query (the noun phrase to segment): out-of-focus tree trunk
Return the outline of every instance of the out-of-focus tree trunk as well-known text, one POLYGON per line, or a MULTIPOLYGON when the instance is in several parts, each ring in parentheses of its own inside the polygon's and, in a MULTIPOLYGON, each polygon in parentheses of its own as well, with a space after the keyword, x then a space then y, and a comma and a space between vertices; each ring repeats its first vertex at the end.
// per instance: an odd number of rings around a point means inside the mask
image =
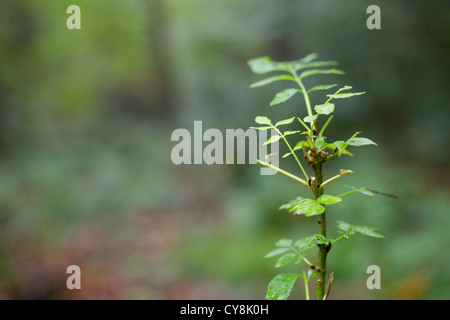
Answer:
POLYGON ((24 2, 14 2, 0 3, 0 4, 0 19, 1 23, 0 30, 0 61, 4 63, 2 73, 0 80, 0 157, 4 156, 10 149, 14 143, 13 139, 16 140, 23 134, 22 129, 11 124, 26 111, 13 107, 17 102, 13 99, 15 95, 24 94, 24 89, 28 83, 31 63, 22 63, 23 57, 28 57, 33 49, 33 43, 39 30, 31 8, 24 2), (14 79, 10 79, 12 74, 14 79))
POLYGON ((150 45, 151 56, 153 61, 153 72, 150 81, 152 95, 151 97, 151 109, 153 115, 162 116, 166 116, 171 113, 173 103, 172 96, 173 95, 172 88, 173 84, 171 74, 171 55, 169 45, 169 36, 167 28, 167 13, 165 0, 153 0, 149 6, 150 10, 150 28, 149 32, 151 40, 150 45))

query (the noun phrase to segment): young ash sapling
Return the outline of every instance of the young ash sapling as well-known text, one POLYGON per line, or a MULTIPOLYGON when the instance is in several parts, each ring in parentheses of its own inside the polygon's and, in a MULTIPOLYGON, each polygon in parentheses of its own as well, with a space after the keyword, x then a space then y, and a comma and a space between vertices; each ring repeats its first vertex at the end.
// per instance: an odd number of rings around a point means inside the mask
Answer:
POLYGON ((300 170, 300 176, 295 175, 270 164, 268 158, 257 161, 262 165, 269 167, 295 180, 311 191, 313 198, 305 198, 300 196, 286 204, 281 205, 279 209, 286 210, 294 215, 303 215, 307 217, 316 216, 318 221, 318 233, 298 240, 282 239, 275 244, 276 249, 268 253, 265 257, 279 257, 275 265, 276 269, 292 261, 296 264, 303 262, 309 267, 300 273, 283 273, 276 276, 269 283, 266 298, 284 300, 288 298, 296 281, 300 276, 304 281, 306 298, 309 299, 308 281, 315 277, 316 287, 316 299, 321 300, 327 298, 334 274, 330 272, 330 280, 326 281, 327 271, 326 267, 327 255, 334 245, 342 239, 346 239, 357 233, 376 238, 384 238, 374 228, 354 225, 344 222, 338 222, 337 226, 340 231, 340 236, 334 239, 327 237, 326 207, 341 202, 345 196, 358 192, 367 195, 373 195, 378 192, 364 188, 354 188, 338 196, 325 194, 326 185, 345 175, 354 173, 350 170, 341 169, 336 175, 324 180, 323 164, 344 155, 352 155, 348 148, 376 144, 368 138, 359 137, 360 131, 344 141, 332 141, 324 136, 325 130, 330 124, 334 116, 335 106, 333 102, 343 99, 361 95, 366 92, 351 92, 352 86, 344 86, 327 95, 324 102, 313 107, 309 95, 313 91, 325 91, 336 87, 336 84, 326 85, 318 85, 308 89, 304 86, 304 79, 316 75, 325 75, 330 74, 341 75, 345 72, 334 68, 338 63, 334 61, 315 61, 317 54, 310 54, 302 59, 294 61, 284 62, 273 61, 268 57, 252 59, 248 63, 252 71, 257 74, 278 73, 253 84, 251 88, 261 87, 279 81, 288 81, 295 85, 276 94, 270 105, 274 106, 284 102, 299 94, 303 96, 306 107, 307 116, 298 117, 294 116, 274 123, 268 118, 263 116, 256 117, 255 122, 261 126, 252 128, 260 130, 274 129, 277 133, 265 143, 269 144, 283 139, 289 151, 282 158, 293 156, 300 170), (314 263, 306 257, 305 251, 314 247, 318 248, 317 259, 314 263), (282 127, 296 122, 300 130, 283 131, 282 127), (308 175, 299 158, 303 157, 314 174, 308 175), (286 137, 291 135, 300 139, 295 145, 291 145, 286 137), (323 125, 319 127, 319 118, 323 118, 323 125))

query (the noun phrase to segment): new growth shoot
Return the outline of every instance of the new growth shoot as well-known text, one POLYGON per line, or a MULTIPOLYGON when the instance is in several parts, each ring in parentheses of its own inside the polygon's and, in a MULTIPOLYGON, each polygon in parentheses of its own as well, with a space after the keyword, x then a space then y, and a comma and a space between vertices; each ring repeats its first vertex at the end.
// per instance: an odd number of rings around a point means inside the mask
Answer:
POLYGON ((347 85, 339 87, 335 84, 316 85, 308 89, 305 85, 305 79, 318 75, 345 75, 344 71, 334 68, 339 64, 335 61, 317 61, 317 54, 311 54, 299 60, 282 62, 274 61, 266 56, 247 61, 251 70, 258 75, 272 73, 274 74, 249 86, 253 89, 281 81, 289 83, 289 87, 277 93, 269 106, 277 106, 296 96, 302 96, 306 109, 300 109, 291 117, 274 123, 267 116, 259 116, 254 120, 260 127, 253 127, 262 130, 276 129, 277 134, 268 139, 267 144, 282 140, 289 150, 282 158, 293 157, 298 167, 298 175, 269 164, 267 159, 257 160, 259 164, 269 167, 302 184, 298 191, 303 193, 305 187, 310 190, 311 198, 299 196, 295 199, 280 206, 280 210, 286 210, 291 214, 317 218, 318 224, 317 233, 297 240, 289 239, 281 239, 275 244, 276 248, 264 257, 278 257, 275 267, 279 268, 291 262, 298 264, 306 264, 306 269, 299 273, 282 273, 275 276, 269 283, 266 298, 282 300, 288 298, 295 283, 299 277, 303 278, 306 299, 310 298, 308 286, 309 280, 314 279, 316 286, 315 298, 319 300, 327 299, 334 274, 328 273, 326 268, 327 254, 339 240, 346 239, 357 233, 376 238, 384 238, 375 228, 355 225, 339 221, 337 225, 341 235, 334 239, 327 237, 326 208, 343 201, 344 196, 355 193, 373 195, 380 192, 364 188, 355 188, 338 196, 325 193, 325 186, 354 171, 342 169, 324 181, 323 165, 328 162, 345 155, 353 156, 349 148, 371 145, 377 145, 372 140, 359 136, 360 132, 356 132, 349 139, 333 141, 324 135, 334 118, 335 104, 342 100, 364 94, 366 92, 353 92, 352 87, 347 85), (326 92, 333 89, 333 93, 327 94, 321 103, 313 104, 310 98, 310 93, 316 91, 326 92), (306 259, 307 251, 317 247, 317 260, 306 259), (283 130, 283 127, 297 123, 298 129, 283 130), (294 137, 298 140, 292 144, 286 137, 294 137), (312 175, 306 172, 307 165, 312 169, 312 175), (327 274, 331 274, 327 286, 327 274), (320 128, 319 119, 324 123, 320 128))

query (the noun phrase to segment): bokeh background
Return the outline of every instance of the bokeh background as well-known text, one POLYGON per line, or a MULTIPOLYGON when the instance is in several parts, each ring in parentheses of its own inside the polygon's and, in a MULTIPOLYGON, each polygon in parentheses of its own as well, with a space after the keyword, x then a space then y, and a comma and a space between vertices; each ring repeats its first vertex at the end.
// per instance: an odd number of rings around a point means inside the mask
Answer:
MULTIPOLYGON (((251 73, 246 61, 266 54, 276 60, 294 60, 316 51, 322 60, 338 60, 346 76, 319 76, 307 82, 348 84, 368 94, 337 103, 336 117, 327 134, 335 140, 348 138, 357 130, 378 143, 378 147, 354 148, 355 158, 343 157, 332 162, 325 174, 332 175, 340 168, 352 169, 356 174, 342 178, 327 189, 330 194, 344 193, 343 184, 366 187, 397 195, 399 199, 353 195, 328 211, 329 237, 337 236, 336 220, 376 227, 387 237, 382 240, 357 236, 336 246, 329 254, 328 270, 336 272, 330 299, 450 299, 449 212, 449 90, 450 6, 448 1, 405 1, 173 0, 117 0, 75 1, 18 0, 0 2, 0 299, 264 299, 267 283, 279 272, 297 271, 299 266, 286 266, 279 270, 273 268, 274 260, 263 258, 279 237, 301 238, 316 232, 316 220, 280 212, 277 206, 300 195, 307 195, 306 190, 282 175, 260 176, 258 165, 174 165, 171 161, 171 132, 179 127, 193 131, 193 121, 202 120, 204 129, 249 128, 258 114, 277 120, 306 113, 301 97, 269 109, 269 103, 282 84, 251 90, 248 85, 262 78, 251 73), (382 267, 382 289, 370 291, 366 286, 366 267, 374 263, 382 267), (81 266, 82 290, 66 289, 66 267, 73 264, 81 266), (66 8, 73 3, 81 7, 82 30, 66 29, 66 8), (381 6, 382 30, 368 30, 366 8, 373 3, 381 6)), ((281 161, 283 168, 296 170, 291 158, 281 161)), ((300 280, 291 297, 303 299, 300 280)), ((311 99, 322 104, 325 92, 316 92, 311 99)))

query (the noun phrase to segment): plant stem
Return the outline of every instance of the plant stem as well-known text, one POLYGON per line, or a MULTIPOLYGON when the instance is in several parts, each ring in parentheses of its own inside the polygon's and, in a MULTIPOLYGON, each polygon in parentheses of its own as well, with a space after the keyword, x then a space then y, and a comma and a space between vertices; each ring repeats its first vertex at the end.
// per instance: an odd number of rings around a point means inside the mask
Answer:
POLYGON ((319 134, 319 137, 323 137, 322 136, 326 128, 332 119, 333 117, 333 116, 332 114, 322 128, 319 134))
POLYGON ((353 171, 349 170, 342 170, 342 168, 340 174, 337 175, 330 178, 324 182, 320 185, 320 188, 322 188, 328 183, 345 175, 353 173, 353 171))
POLYGON ((305 290, 305 296, 306 300, 310 300, 309 293, 308 278, 305 272, 306 271, 303 271, 303 275, 305 290))
POLYGON ((258 160, 257 161, 258 163, 262 165, 266 166, 275 170, 297 181, 309 188, 309 186, 307 182, 300 178, 281 169, 266 162, 265 162, 258 160))
POLYGON ((358 190, 353 190, 349 191, 338 196, 339 197, 343 197, 347 195, 349 195, 360 191, 358 190))
POLYGON ((298 118, 297 116, 298 121, 303 125, 305 129, 309 132, 311 131, 311 128, 306 125, 299 116, 298 118))
POLYGON ((346 238, 344 239, 349 239, 347 238, 354 234, 354 232, 348 232, 341 235, 341 236, 335 239, 332 243, 333 245, 340 240, 346 238))
MULTIPOLYGON (((318 252, 318 256, 316 278, 316 300, 322 300, 324 296, 325 292, 326 284, 326 260, 329 249, 330 248, 328 244, 318 244, 319 249, 318 252)), ((322 183, 323 178, 322 169, 322 162, 318 161, 314 166, 315 176, 317 183, 314 188, 312 188, 316 200, 322 195, 324 194, 324 190, 320 187, 322 183)), ((319 234, 325 237, 327 236, 326 227, 326 213, 325 211, 320 215, 318 217, 318 234, 319 234)))
POLYGON ((307 92, 305 87, 300 79, 297 77, 299 85, 300 85, 301 89, 304 93, 305 102, 307 107, 309 117, 310 116, 312 116, 312 111, 311 104, 309 98, 309 96, 307 92))
POLYGON ((298 75, 296 71, 291 68, 290 67, 290 71, 295 80, 301 89, 304 96, 305 101, 307 109, 308 115, 311 116, 312 116, 312 110, 310 100, 306 89, 303 83, 298 75))
MULTIPOLYGON (((330 249, 331 244, 318 244, 319 249, 316 273, 316 300, 321 300, 324 298, 326 285, 326 262, 327 254, 330 249)), ((323 181, 322 165, 325 160, 320 158, 320 153, 317 153, 309 164, 314 168, 315 176, 315 183, 310 185, 316 200, 325 193, 322 186, 323 181)), ((313 116, 311 104, 308 93, 304 85, 296 71, 290 68, 290 72, 291 72, 302 91, 309 116, 313 116)), ((318 216, 318 222, 319 228, 318 233, 326 238, 326 211, 318 216)), ((309 135, 312 136, 314 123, 316 123, 317 115, 315 120, 310 122, 310 130, 309 135)), ((325 127, 328 125, 332 118, 332 115, 326 123, 325 127)), ((329 102, 333 97, 332 95, 325 104, 329 102)), ((323 134, 325 128, 323 128, 320 133, 323 134)), ((314 149, 313 143, 310 148, 314 149)))
POLYGON ((323 300, 327 300, 328 298, 331 287, 334 277, 334 272, 331 272, 330 275, 326 289, 325 296, 324 294, 323 300))

